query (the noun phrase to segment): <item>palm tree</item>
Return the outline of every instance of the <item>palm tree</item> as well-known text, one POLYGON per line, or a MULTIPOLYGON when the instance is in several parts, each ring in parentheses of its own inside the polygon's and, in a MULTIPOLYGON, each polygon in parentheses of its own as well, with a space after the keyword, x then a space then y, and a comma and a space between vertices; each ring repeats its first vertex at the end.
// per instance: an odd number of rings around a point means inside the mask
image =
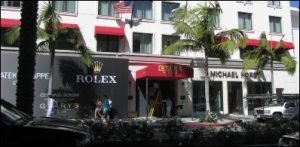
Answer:
MULTIPOLYGON (((64 39, 64 43, 70 45, 71 49, 78 50, 80 51, 82 61, 90 68, 92 64, 92 59, 90 55, 90 51, 85 44, 80 32, 79 28, 75 29, 69 28, 62 28, 61 23, 61 17, 56 13, 51 1, 49 1, 44 4, 38 17, 37 28, 37 35, 39 42, 37 46, 39 51, 45 51, 45 50, 50 52, 50 68, 49 77, 48 94, 51 98, 52 91, 52 87, 53 71, 55 55, 55 50, 61 41, 61 39, 64 39)), ((6 34, 7 42, 10 44, 14 43, 18 39, 20 26, 17 26, 11 30, 6 34)))
POLYGON ((34 66, 35 68, 35 54, 37 46, 36 45, 36 41, 37 37, 36 32, 37 28, 36 27, 37 21, 38 1, 22 1, 21 17, 20 38, 20 47, 18 61, 17 83, 16 96, 16 106, 21 110, 31 115, 33 114, 33 108, 34 86, 34 79, 33 79, 35 71, 34 66))
POLYGON ((218 57, 224 65, 225 60, 229 58, 235 48, 239 45, 244 48, 246 44, 247 35, 242 31, 237 29, 233 29, 225 31, 215 34, 216 23, 216 19, 222 11, 222 10, 218 2, 212 3, 211 1, 208 6, 206 2, 203 6, 199 4, 193 8, 189 8, 185 6, 178 8, 174 13, 172 17, 173 23, 177 33, 184 34, 185 39, 181 39, 176 42, 165 49, 163 53, 168 54, 175 51, 192 51, 196 52, 200 51, 204 51, 205 61, 204 65, 205 77, 205 88, 206 110, 208 112, 210 112, 209 95, 209 87, 208 64, 208 57, 218 57))
POLYGON ((260 36, 260 40, 259 45, 256 49, 249 51, 245 53, 245 58, 243 62, 243 72, 247 71, 248 69, 253 67, 256 66, 256 71, 258 75, 262 75, 263 71, 267 64, 270 64, 271 78, 271 94, 273 94, 274 90, 273 63, 275 61, 280 61, 284 66, 287 70, 287 72, 291 75, 293 75, 296 69, 296 61, 291 56, 288 51, 286 51, 283 47, 282 49, 283 40, 281 39, 277 44, 275 47, 271 47, 268 42, 265 32, 262 32, 260 36))

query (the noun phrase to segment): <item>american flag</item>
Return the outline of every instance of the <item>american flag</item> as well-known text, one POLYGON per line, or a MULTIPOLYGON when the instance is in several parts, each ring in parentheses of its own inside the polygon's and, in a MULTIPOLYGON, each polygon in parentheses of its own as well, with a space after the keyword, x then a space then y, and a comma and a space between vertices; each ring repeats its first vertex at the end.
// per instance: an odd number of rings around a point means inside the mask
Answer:
POLYGON ((132 13, 133 7, 133 1, 120 1, 115 3, 114 4, 114 12, 117 13, 132 13))

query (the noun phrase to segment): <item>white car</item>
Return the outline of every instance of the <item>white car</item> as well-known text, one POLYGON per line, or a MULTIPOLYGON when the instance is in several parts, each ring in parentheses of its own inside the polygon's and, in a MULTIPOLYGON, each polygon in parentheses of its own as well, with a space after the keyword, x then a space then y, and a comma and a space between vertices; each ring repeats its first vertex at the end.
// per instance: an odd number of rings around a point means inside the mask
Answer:
POLYGON ((294 100, 286 100, 280 99, 282 100, 277 99, 273 99, 269 101, 268 101, 265 106, 261 107, 258 107, 254 109, 254 117, 258 120, 271 118, 275 118, 275 119, 284 117, 282 118, 292 119, 298 116, 299 114, 299 105, 298 101, 294 100))

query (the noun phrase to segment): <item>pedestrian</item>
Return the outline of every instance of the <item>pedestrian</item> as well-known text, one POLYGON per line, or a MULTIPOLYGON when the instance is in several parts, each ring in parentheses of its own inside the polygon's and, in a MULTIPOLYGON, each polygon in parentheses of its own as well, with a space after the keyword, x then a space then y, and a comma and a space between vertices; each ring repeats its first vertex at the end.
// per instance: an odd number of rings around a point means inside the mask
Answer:
POLYGON ((112 104, 112 100, 106 95, 104 95, 103 105, 102 109, 103 107, 102 111, 103 109, 103 115, 105 119, 109 120, 110 119, 109 114, 111 110, 112 104))
POLYGON ((96 106, 94 114, 94 118, 97 119, 98 117, 102 118, 102 103, 100 98, 97 98, 96 102, 96 106))
POLYGON ((163 100, 163 101, 165 104, 167 112, 167 117, 170 117, 171 115, 172 103, 172 101, 169 96, 167 99, 163 100))

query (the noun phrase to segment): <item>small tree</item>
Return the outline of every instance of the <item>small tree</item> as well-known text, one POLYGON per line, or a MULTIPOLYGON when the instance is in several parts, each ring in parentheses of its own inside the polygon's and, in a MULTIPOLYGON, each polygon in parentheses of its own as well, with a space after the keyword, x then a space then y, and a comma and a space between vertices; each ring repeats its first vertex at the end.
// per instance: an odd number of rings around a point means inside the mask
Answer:
POLYGON ((265 32, 263 32, 260 36, 259 46, 253 50, 249 51, 245 53, 245 58, 243 62, 243 72, 247 71, 250 67, 251 68, 255 67, 258 75, 262 75, 263 71, 267 64, 270 64, 271 78, 271 94, 273 94, 274 87, 273 62, 276 61, 280 61, 284 66, 287 70, 287 72, 291 75, 293 75, 296 69, 296 61, 291 56, 287 50, 285 50, 282 46, 283 42, 282 38, 275 47, 271 47, 268 42, 265 32))
POLYGON ((204 51, 205 61, 204 65, 205 77, 205 88, 206 110, 208 112, 210 112, 209 96, 209 92, 208 57, 215 57, 220 59, 224 65, 226 59, 228 59, 233 52, 233 50, 239 46, 244 48, 246 44, 247 35, 242 31, 238 29, 233 29, 225 31, 215 34, 216 24, 216 19, 222 11, 222 10, 218 2, 212 3, 210 2, 208 6, 206 2, 205 5, 199 5, 193 8, 188 8, 187 5, 179 8, 175 11, 172 20, 177 33, 183 34, 185 38, 179 40, 165 49, 163 53, 168 54, 177 51, 192 51, 196 52, 200 51, 204 51))

